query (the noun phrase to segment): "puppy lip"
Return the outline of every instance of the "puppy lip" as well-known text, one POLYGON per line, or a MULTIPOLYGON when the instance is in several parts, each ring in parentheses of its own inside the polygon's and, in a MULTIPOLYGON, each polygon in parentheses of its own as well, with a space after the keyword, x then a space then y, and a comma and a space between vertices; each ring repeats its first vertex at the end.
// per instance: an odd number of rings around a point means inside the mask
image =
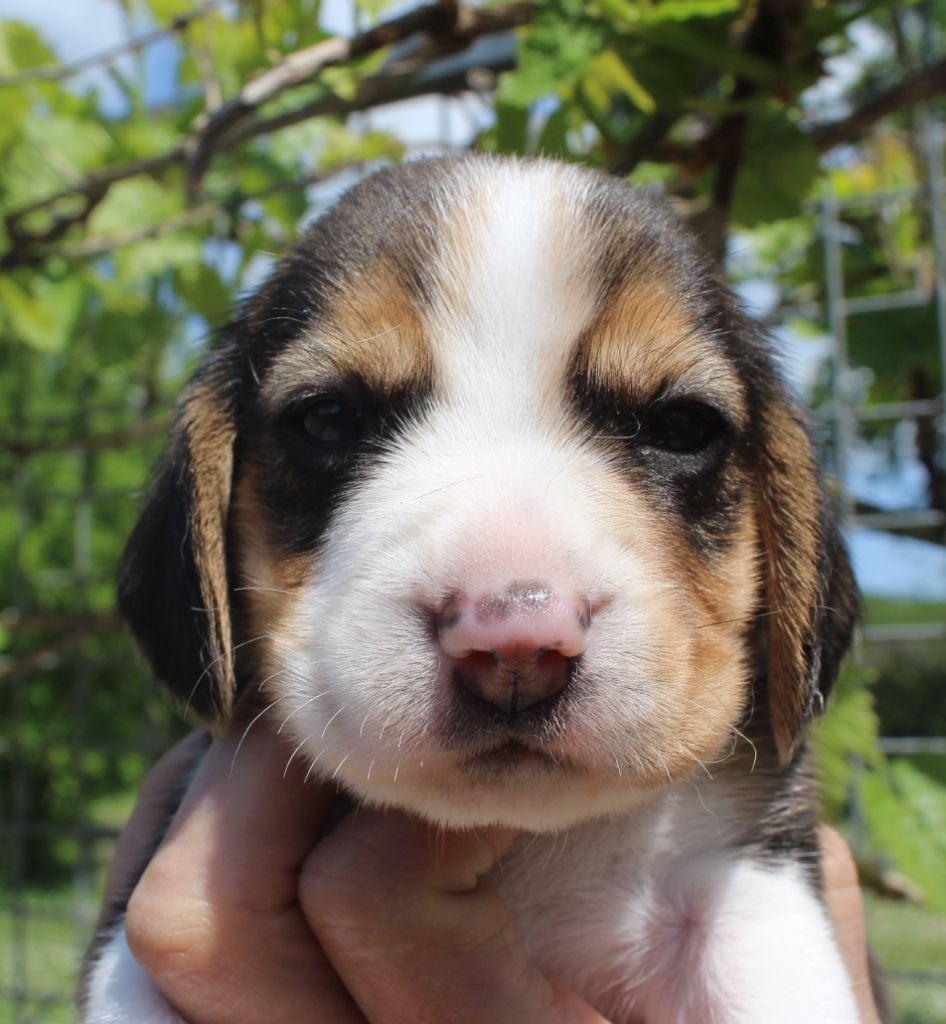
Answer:
POLYGON ((509 738, 488 747, 476 750, 463 756, 458 763, 461 768, 513 768, 529 765, 560 769, 566 766, 565 762, 540 746, 534 745, 517 738, 509 738))

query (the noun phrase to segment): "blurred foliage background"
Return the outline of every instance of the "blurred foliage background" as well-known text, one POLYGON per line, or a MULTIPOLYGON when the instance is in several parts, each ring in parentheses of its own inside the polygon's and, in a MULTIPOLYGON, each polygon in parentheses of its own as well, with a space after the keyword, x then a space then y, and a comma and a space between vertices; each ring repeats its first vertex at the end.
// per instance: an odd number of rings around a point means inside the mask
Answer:
MULTIPOLYGON (((935 401, 944 388, 937 344, 935 221, 927 188, 946 108, 946 0, 533 0, 471 5, 289 0, 0 0, 0 785, 0 1022, 70 1019, 65 1002, 114 836, 147 763, 183 728, 157 695, 114 614, 114 570, 182 382, 238 296, 254 286, 305 223, 345 186, 384 162, 455 148, 547 155, 599 167, 665 193, 751 298, 765 281, 766 317, 789 325, 796 347, 830 330, 823 204, 838 202, 846 295, 880 302, 846 322, 849 363, 861 372, 862 403, 935 401), (67 12, 85 8, 110 44, 75 54, 55 30, 67 12), (915 302, 882 301, 909 292, 915 302), (876 194, 894 196, 877 211, 876 194)), ((946 737, 942 595, 867 596, 867 625, 929 626, 914 645, 865 644, 816 737, 826 813, 852 838, 871 897, 875 943, 894 971, 900 1020, 946 1021, 946 759, 933 742, 918 753, 885 754, 878 737, 946 737)), ((860 445, 894 446, 906 420, 913 424, 911 459, 925 474, 916 503, 929 514, 912 535, 942 550, 946 488, 941 426, 931 417, 871 420, 858 435, 860 445)), ((832 404, 843 381, 826 348, 809 381, 830 464, 841 474, 832 404)), ((869 498, 849 493, 846 505, 858 515, 876 511, 869 498)))

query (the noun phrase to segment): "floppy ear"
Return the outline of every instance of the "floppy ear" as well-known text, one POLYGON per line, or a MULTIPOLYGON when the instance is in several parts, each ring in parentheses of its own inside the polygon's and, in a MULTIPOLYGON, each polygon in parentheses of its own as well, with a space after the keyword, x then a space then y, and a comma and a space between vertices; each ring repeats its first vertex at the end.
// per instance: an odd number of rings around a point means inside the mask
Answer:
POLYGON ((119 608, 158 678, 190 709, 206 719, 222 721, 231 713, 235 690, 226 546, 227 517, 230 498, 236 418, 222 388, 213 385, 206 373, 193 381, 183 396, 173 434, 143 510, 127 544, 120 569, 119 608))
POLYGON ((809 434, 797 410, 781 397, 767 403, 763 411, 760 529, 763 550, 767 643, 767 693, 772 727, 780 757, 786 762, 794 753, 806 723, 821 710, 836 677, 842 659, 849 646, 858 611, 858 597, 850 563, 822 482, 809 434))

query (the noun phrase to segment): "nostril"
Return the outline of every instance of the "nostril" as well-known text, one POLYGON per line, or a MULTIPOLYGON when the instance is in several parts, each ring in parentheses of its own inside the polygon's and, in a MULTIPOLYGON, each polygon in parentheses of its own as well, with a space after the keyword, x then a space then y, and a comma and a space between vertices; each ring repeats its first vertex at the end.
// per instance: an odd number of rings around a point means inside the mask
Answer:
POLYGON ((472 651, 467 655, 459 660, 467 672, 475 674, 488 673, 494 671, 500 662, 499 656, 493 652, 479 651, 472 651))
POLYGON ((570 659, 557 650, 547 649, 536 655, 536 662, 537 668, 540 672, 553 673, 558 673, 562 671, 563 667, 570 659))
POLYGON ((554 651, 547 651, 541 655, 524 658, 503 659, 486 652, 474 652, 463 658, 454 660, 452 678, 455 688, 479 701, 493 706, 511 718, 543 702, 549 703, 568 687, 580 659, 566 657, 554 651))

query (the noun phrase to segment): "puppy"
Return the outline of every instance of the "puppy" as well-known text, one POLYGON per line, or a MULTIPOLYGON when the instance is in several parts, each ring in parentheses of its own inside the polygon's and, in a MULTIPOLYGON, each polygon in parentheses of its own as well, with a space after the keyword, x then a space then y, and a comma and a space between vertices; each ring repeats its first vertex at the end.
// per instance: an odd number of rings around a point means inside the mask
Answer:
MULTIPOLYGON (((472 157, 416 163, 382 172, 356 187, 313 226, 223 333, 184 395, 173 439, 124 559, 120 606, 157 676, 204 720, 225 722, 239 693, 262 688, 313 769, 365 803, 403 807, 453 829, 500 823, 535 834, 511 849, 496 877, 535 963, 579 992, 615 1024, 630 1022, 855 1022, 855 1004, 819 893, 814 801, 804 750, 805 726, 824 703, 850 639, 857 604, 849 564, 822 490, 809 437, 761 336, 665 208, 617 180, 556 163, 472 157)), ((118 921, 99 943, 90 968, 85 1020, 175 1020, 131 959, 118 921)))

